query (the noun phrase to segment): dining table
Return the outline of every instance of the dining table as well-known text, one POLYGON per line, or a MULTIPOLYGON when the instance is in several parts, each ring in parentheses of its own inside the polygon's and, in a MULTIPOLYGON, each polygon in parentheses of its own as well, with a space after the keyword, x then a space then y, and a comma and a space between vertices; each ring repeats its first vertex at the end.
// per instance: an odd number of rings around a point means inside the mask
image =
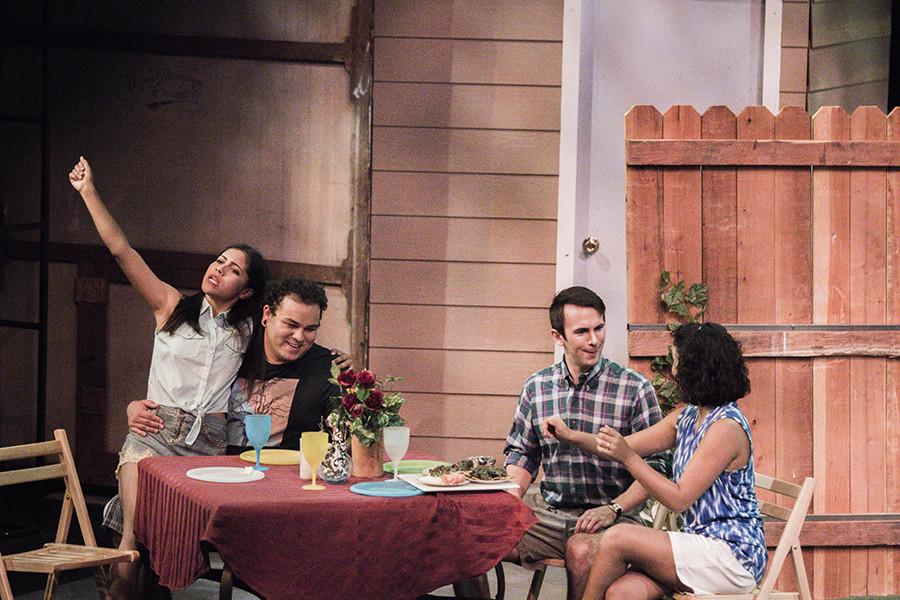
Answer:
POLYGON ((207 456, 199 457, 152 457, 139 462, 134 531, 161 586, 182 590, 209 571, 209 551, 216 551, 242 584, 266 600, 309 598, 416 598, 442 586, 481 575, 495 566, 536 521, 531 510, 516 496, 502 491, 445 491, 406 497, 372 497, 350 492, 351 484, 373 480, 352 478, 345 484, 327 484, 323 491, 303 490, 297 466, 272 466, 260 480, 243 483, 212 483, 188 478, 187 470, 211 466, 242 467, 248 465, 236 456, 207 456))

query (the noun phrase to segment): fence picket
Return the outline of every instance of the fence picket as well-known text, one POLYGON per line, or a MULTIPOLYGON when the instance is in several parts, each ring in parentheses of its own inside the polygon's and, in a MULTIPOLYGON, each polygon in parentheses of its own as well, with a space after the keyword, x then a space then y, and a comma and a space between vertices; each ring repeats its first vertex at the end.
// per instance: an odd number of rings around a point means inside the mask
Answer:
MULTIPOLYGON (((657 286, 658 278, 663 266, 662 200, 661 187, 662 179, 661 168, 629 168, 626 177, 626 232, 629 272, 633 274, 628 279, 628 320, 632 323, 651 323, 664 321, 664 316, 658 299, 657 286), (632 276, 639 272, 642 276, 632 276)), ((630 139, 660 139, 662 135, 662 116, 654 106, 639 105, 631 108, 625 116, 625 135, 630 139)))
MULTIPOLYGON (((676 167, 663 170, 663 201, 664 267, 675 279, 689 283, 699 282, 702 277, 702 237, 701 176, 699 167, 676 167)), ((663 114, 663 138, 668 139, 699 139, 701 132, 700 114, 692 107, 680 105, 672 107, 663 114)))
MULTIPOLYGON (((774 232, 775 228, 774 201, 774 170, 770 168, 738 169, 736 178, 737 194, 737 229, 738 323, 770 323, 774 321, 775 291, 774 278, 774 232)), ((775 378, 774 359, 751 359, 748 364, 752 374, 752 392, 741 403, 751 425, 755 449, 755 466, 758 471, 773 474, 776 470, 776 450, 775 378)), ((764 107, 757 106, 744 109, 737 117, 737 139, 771 140, 774 136, 774 116, 764 107)), ((771 502, 777 499, 770 493, 762 493, 760 499, 771 502)))
MULTIPOLYGON (((880 324, 885 322, 886 289, 885 284, 886 171, 873 169, 856 169, 851 171, 850 272, 850 314, 852 323, 880 324)), ((853 512, 882 512, 884 508, 885 480, 883 476, 885 463, 884 386, 886 375, 886 361, 878 358, 852 358, 850 388, 854 398, 850 421, 851 482, 850 507, 853 512)), ((855 550, 851 556, 850 591, 856 595, 881 593, 874 583, 869 587, 870 574, 876 574, 885 570, 884 549, 855 550)), ((861 107, 851 115, 851 140, 885 141, 887 129, 885 115, 876 107, 861 107)))
MULTIPOLYGON (((815 323, 848 323, 849 315, 845 300, 849 297, 849 201, 850 177, 847 169, 813 168, 813 174, 814 268, 813 306, 815 323)), ((817 485, 814 501, 815 512, 849 512, 850 443, 848 430, 850 401, 848 388, 850 359, 814 359, 814 377, 823 379, 814 383, 814 469, 817 485)), ((815 553, 815 587, 819 596, 849 596, 849 550, 817 549, 815 553)), ((813 117, 813 135, 815 139, 848 140, 850 136, 850 119, 843 109, 831 107, 820 109, 813 117)))
MULTIPOLYGON (((900 512, 900 391, 900 360, 888 360, 886 386, 886 452, 885 478, 886 484, 886 510, 892 512, 900 512)), ((886 277, 887 303, 886 318, 888 323, 900 323, 900 233, 900 171, 892 170, 887 173, 887 220, 886 277)), ((888 556, 885 574, 885 590, 900 591, 900 548, 887 549, 888 556)), ((895 108, 887 118, 887 139, 900 142, 900 108, 895 108)))
MULTIPOLYGON (((736 172, 735 168, 710 167, 702 169, 702 218, 703 222, 702 245, 703 280, 707 287, 711 300, 706 317, 712 321, 730 323, 737 321, 737 237, 736 172)), ((712 106, 701 116, 701 135, 703 139, 736 139, 736 116, 725 106, 712 106)))

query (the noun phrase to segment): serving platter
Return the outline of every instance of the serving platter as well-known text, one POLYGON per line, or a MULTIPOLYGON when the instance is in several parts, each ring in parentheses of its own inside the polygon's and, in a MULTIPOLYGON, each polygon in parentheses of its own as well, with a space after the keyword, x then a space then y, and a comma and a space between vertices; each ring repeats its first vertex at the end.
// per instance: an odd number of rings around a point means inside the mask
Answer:
POLYGON ((513 481, 506 481, 479 483, 468 482, 460 485, 447 486, 431 485, 427 484, 428 476, 420 474, 404 474, 400 473, 399 478, 409 483, 427 493, 443 492, 486 491, 505 490, 516 489, 519 485, 513 481), (426 481, 422 481, 424 477, 426 481))

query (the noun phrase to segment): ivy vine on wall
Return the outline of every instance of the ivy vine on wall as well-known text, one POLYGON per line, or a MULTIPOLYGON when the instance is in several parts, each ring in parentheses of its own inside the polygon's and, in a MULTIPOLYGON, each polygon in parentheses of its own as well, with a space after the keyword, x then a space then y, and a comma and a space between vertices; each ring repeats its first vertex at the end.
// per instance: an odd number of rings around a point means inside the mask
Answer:
MULTIPOLYGON (((708 306, 708 287, 703 283, 694 283, 688 287, 683 281, 675 282, 668 271, 662 271, 658 286, 660 301, 665 308, 667 315, 673 315, 676 320, 667 324, 668 332, 673 333, 683 323, 702 322, 708 306)), ((656 357, 652 360, 651 369, 655 373, 651 382, 654 387, 663 412, 667 415, 681 400, 680 391, 671 373, 672 355, 670 346, 666 355, 656 357)))

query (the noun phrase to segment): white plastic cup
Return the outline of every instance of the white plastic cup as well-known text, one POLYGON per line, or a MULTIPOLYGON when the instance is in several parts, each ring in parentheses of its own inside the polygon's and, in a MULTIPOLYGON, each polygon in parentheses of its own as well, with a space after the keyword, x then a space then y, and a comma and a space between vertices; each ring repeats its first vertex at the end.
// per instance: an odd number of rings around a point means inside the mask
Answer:
POLYGON ((302 443, 298 444, 298 449, 300 452, 300 456, 299 475, 302 480, 312 480, 312 471, 311 467, 305 458, 302 452, 302 443))

